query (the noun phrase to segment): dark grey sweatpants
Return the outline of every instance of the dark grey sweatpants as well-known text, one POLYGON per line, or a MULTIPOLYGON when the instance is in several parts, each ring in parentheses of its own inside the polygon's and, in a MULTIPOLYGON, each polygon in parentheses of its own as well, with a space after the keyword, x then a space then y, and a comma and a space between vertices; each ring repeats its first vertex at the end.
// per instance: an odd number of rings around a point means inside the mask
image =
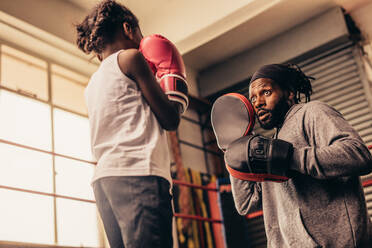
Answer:
POLYGON ((97 207, 102 219, 109 243, 111 248, 172 248, 172 215, 171 196, 169 192, 170 183, 165 179, 157 176, 119 176, 102 178, 93 183, 93 188, 96 201, 97 207))

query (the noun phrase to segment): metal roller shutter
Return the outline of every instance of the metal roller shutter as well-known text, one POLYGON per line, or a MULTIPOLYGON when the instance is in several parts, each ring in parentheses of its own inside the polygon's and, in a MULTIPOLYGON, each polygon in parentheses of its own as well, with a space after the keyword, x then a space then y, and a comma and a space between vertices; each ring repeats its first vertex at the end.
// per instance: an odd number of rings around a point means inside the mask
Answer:
POLYGON ((372 113, 369 100, 370 89, 368 87, 368 82, 364 82, 365 78, 363 69, 361 65, 361 61, 358 52, 358 48, 347 43, 344 47, 339 47, 328 53, 315 59, 306 61, 299 64, 300 66, 307 75, 317 78, 313 83, 313 93, 311 100, 319 100, 329 104, 342 113, 345 119, 357 130, 364 141, 368 145, 372 145, 372 113))

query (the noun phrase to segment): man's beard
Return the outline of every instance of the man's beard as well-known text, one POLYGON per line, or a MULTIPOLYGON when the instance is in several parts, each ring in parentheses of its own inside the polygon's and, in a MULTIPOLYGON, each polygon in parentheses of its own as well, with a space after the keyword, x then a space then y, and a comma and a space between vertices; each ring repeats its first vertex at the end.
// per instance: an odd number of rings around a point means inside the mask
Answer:
POLYGON ((268 130, 281 126, 284 120, 284 118, 290 107, 286 100, 284 96, 283 96, 275 106, 272 110, 270 110, 263 108, 262 109, 270 113, 270 117, 269 121, 261 122, 259 118, 257 118, 259 123, 262 128, 268 130))

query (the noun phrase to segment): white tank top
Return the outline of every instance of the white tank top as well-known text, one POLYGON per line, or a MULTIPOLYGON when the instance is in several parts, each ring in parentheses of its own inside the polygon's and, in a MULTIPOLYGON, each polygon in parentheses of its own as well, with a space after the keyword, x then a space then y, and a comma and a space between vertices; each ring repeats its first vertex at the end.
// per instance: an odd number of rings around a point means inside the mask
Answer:
POLYGON ((170 169, 170 161, 166 133, 164 129, 162 129, 150 107, 144 99, 140 90, 135 82, 122 73, 118 64, 118 51, 102 61, 98 69, 91 77, 88 85, 85 90, 85 97, 88 110, 90 128, 92 153, 97 162, 97 166, 92 180, 92 184, 97 179, 110 176, 133 176, 154 175, 162 177, 166 179, 171 183, 170 169))

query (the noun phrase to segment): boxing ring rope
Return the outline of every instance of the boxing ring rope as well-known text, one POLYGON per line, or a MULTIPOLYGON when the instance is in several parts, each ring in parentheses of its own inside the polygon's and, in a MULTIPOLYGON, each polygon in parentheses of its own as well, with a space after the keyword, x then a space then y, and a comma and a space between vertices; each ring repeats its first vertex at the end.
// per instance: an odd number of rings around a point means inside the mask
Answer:
MULTIPOLYGON (((178 218, 190 219, 200 221, 205 221, 215 223, 223 223, 223 219, 209 218, 196 215, 191 215, 179 213, 174 213, 174 216, 178 218)), ((203 190, 210 191, 217 193, 219 193, 219 190, 215 187, 198 185, 186 182, 181 181, 179 180, 173 179, 173 183, 176 185, 199 189, 203 190)))
POLYGON ((178 213, 174 213, 174 216, 178 218, 190 219, 199 221, 203 221, 215 223, 222 223, 224 222, 220 219, 216 219, 204 217, 199 216, 195 215, 190 215, 178 213))
POLYGON ((185 186, 195 188, 206 190, 213 191, 220 191, 215 187, 214 187, 198 185, 186 182, 183 182, 179 180, 173 179, 173 183, 177 185, 185 186))
MULTIPOLYGON (((2 139, 0 139, 0 143, 2 143, 21 148, 34 151, 65 158, 94 165, 96 165, 96 162, 86 160, 62 154, 49 151, 26 145, 21 144, 14 142, 2 139)), ((38 191, 8 186, 4 185, 0 185, 0 188, 16 191, 29 193, 66 199, 92 203, 96 201, 87 199, 80 198, 57 194, 38 191)), ((203 221, 215 223, 221 223, 224 222, 220 219, 209 218, 196 215, 191 215, 178 213, 174 213, 174 216, 178 218, 190 219, 199 221, 203 221)), ((178 180, 173 180, 173 184, 177 185, 200 189, 204 190, 213 191, 217 193, 219 190, 215 187, 205 186, 193 184, 187 182, 183 182, 178 180)))
MULTIPOLYGON (((24 145, 18 143, 0 139, 0 143, 2 143, 26 149, 44 153, 73 160, 77 161, 91 164, 96 166, 96 162, 86 160, 45 150, 44 150, 30 146, 24 145)), ((57 194, 25 189, 3 185, 0 185, 0 188, 10 190, 42 195, 73 200, 91 203, 95 203, 95 201, 87 199, 80 198, 57 194)), ((223 224, 223 220, 215 218, 209 218, 196 215, 191 215, 179 213, 174 213, 174 216, 178 218, 190 219, 192 220, 223 224)), ((216 187, 199 185, 181 181, 174 179, 173 182, 176 185, 194 188, 209 191, 216 193, 220 193, 223 189, 222 187, 220 189, 216 187)), ((263 215, 262 210, 245 215, 247 219, 251 219, 259 217, 263 215)), ((363 187, 367 187, 372 185, 372 178, 361 183, 363 187)), ((368 149, 372 150, 372 145, 368 145, 368 149)))

